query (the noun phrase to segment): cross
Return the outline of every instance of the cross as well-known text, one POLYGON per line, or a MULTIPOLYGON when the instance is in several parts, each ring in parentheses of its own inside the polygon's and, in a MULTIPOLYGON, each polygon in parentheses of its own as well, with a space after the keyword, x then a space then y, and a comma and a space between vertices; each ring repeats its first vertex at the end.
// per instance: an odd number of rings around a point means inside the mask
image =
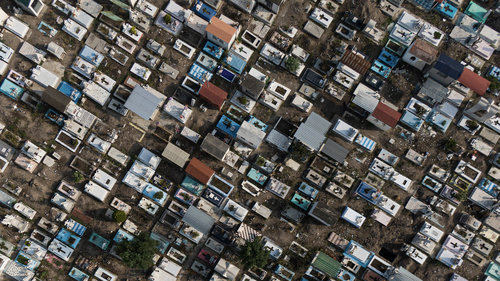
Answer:
POLYGON ((452 12, 453 11, 450 7, 449 5, 446 5, 443 10, 446 12, 452 12))

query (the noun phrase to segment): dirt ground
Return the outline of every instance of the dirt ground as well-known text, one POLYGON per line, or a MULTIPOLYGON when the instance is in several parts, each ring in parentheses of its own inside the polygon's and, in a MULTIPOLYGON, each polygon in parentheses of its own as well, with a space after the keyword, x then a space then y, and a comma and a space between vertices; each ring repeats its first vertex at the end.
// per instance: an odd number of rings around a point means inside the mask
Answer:
MULTIPOLYGON (((349 240, 355 240, 377 255, 383 247, 398 255, 393 266, 403 266, 425 281, 448 280, 453 271, 471 280, 477 280, 485 269, 473 265, 467 260, 454 271, 438 262, 426 262, 422 267, 399 251, 403 243, 409 243, 422 224, 424 220, 403 210, 385 227, 369 218, 360 231, 340 219, 333 227, 327 227, 307 216, 291 233, 289 225, 282 221, 280 211, 287 206, 290 198, 297 189, 313 157, 303 162, 299 170, 294 171, 287 167, 272 175, 292 187, 285 201, 270 193, 264 193, 256 198, 243 191, 239 184, 245 177, 201 150, 176 132, 170 141, 208 165, 218 173, 224 168, 232 170, 238 177, 232 182, 236 187, 230 195, 231 199, 244 206, 251 201, 259 201, 273 211, 268 221, 251 212, 244 222, 276 242, 290 259, 287 266, 295 272, 294 280, 301 280, 310 262, 311 254, 304 259, 286 250, 293 241, 297 241, 312 253, 319 249, 341 260, 341 252, 330 247, 325 240, 332 231, 349 240)), ((51 153, 56 152, 62 156, 51 169, 40 163, 31 175, 12 163, 0 177, 1 183, 10 183, 23 189, 19 200, 37 210, 33 225, 53 207, 49 200, 62 179, 82 190, 87 180, 75 184, 69 164, 76 154, 92 162, 96 162, 93 156, 71 152, 54 141, 60 127, 42 116, 46 110, 35 111, 18 102, 19 111, 13 110, 14 101, 0 94, 0 120, 23 139, 28 139, 51 153), (29 185, 33 179, 38 185, 29 185)), ((173 241, 179 234, 157 222, 165 207, 161 208, 155 217, 151 217, 136 206, 142 196, 120 182, 129 167, 121 167, 118 182, 103 203, 84 193, 74 206, 94 219, 72 257, 61 270, 44 262, 37 273, 48 272, 44 280, 71 280, 67 274, 78 256, 84 256, 119 275, 121 280, 145 280, 149 272, 129 269, 121 262, 87 241, 93 231, 110 240, 120 226, 105 216, 111 200, 116 197, 133 207, 129 217, 143 231, 156 231, 173 241)), ((419 184, 429 166, 435 164, 445 168, 453 168, 458 159, 446 162, 443 141, 453 137, 462 146, 466 148, 470 135, 452 125, 446 134, 438 133, 436 137, 430 137, 426 129, 422 129, 413 141, 407 141, 398 137, 394 131, 383 133, 358 117, 349 118, 349 123, 360 130, 363 134, 377 142, 377 150, 383 147, 401 158, 396 169, 414 181, 411 194, 387 182, 382 188, 383 192, 403 206, 411 195, 422 201, 435 194, 419 184), (409 147, 421 153, 430 152, 423 166, 419 167, 403 159, 409 147), (389 139, 394 139, 395 143, 391 145, 389 139)), ((338 38, 334 31, 344 11, 351 11, 357 16, 374 19, 383 28, 393 21, 381 13, 375 0, 346 0, 334 16, 334 21, 319 40, 303 33, 302 28, 307 21, 306 6, 314 3, 306 0, 286 1, 269 32, 268 37, 281 26, 293 25, 299 29, 294 41, 312 55, 305 65, 312 68, 317 58, 328 59, 332 54, 331 38, 338 38)), ((126 118, 89 100, 82 106, 119 131, 119 137, 113 146, 133 157, 144 147, 160 155, 167 143, 151 133, 159 125, 173 133, 183 125, 161 112, 153 122, 138 123, 136 114, 130 113, 126 118)), ((67 53, 66 58, 57 61, 68 68, 87 38, 80 43, 59 29, 63 27, 56 22, 57 17, 66 17, 50 5, 39 19, 25 14, 18 16, 31 26, 32 34, 26 41, 45 51, 45 45, 53 41, 64 47, 67 53), (59 30, 51 39, 35 30, 41 20, 59 30)), ((151 37, 168 47, 161 59, 181 72, 175 81, 156 69, 147 83, 169 97, 174 95, 192 62, 172 48, 175 37, 153 25, 138 45, 143 48, 151 37)), ((412 95, 415 88, 424 79, 418 71, 401 62, 396 67, 407 72, 390 76, 381 94, 383 98, 402 109, 412 95)), ((229 108, 228 104, 220 111, 210 108, 204 113, 199 108, 203 103, 195 96, 185 91, 174 97, 188 104, 194 98, 193 115, 185 125, 204 136, 212 131, 221 114, 229 108)), ((281 117, 297 125, 308 115, 290 106, 291 94, 281 108, 275 112, 258 103, 252 114, 272 127, 281 117)), ((358 180, 365 178, 365 172, 376 154, 363 152, 333 135, 328 135, 351 151, 345 171, 358 180), (367 157, 363 164, 357 160, 360 156, 367 157)), ((321 190, 317 198, 339 212, 348 206, 369 217, 373 208, 353 194, 356 183, 341 200, 321 190)), ((326 94, 323 94, 314 101, 313 111, 330 120, 335 116, 344 116, 351 95, 347 93, 341 102, 326 94)), ((131 55, 125 67, 106 57, 99 70, 116 80, 117 84, 122 83, 135 59, 131 55)), ((271 78, 296 92, 301 84, 297 78, 282 68, 272 67, 265 69, 271 78)), ((156 172, 172 181, 176 187, 182 182, 186 174, 183 169, 163 159, 156 172)), ((452 24, 433 13, 426 13, 406 2, 404 8, 447 31, 451 31, 452 24)), ((275 155, 279 155, 278 165, 282 165, 286 155, 264 142, 247 160, 253 163, 259 154, 269 159, 275 155)), ((359 34, 357 40, 350 42, 369 56, 371 61, 383 49, 359 34)), ((225 3, 219 12, 242 23, 244 31, 252 17, 225 3)), ((16 52, 10 66, 21 74, 29 76, 29 69, 35 65, 16 52)), ((460 45, 448 40, 440 48, 441 52, 458 59, 468 52, 460 45)), ((183 268, 188 269, 205 242, 204 238, 198 245, 188 243, 185 253, 190 255, 183 268)), ((17 244, 23 237, 0 224, 0 232, 8 241, 17 244)), ((17 50, 22 42, 18 37, 3 30, 3 40, 11 47, 17 50)), ((466 207, 463 203, 447 222, 445 233, 449 233, 466 207)), ((238 250, 234 247, 227 247, 222 256, 243 269, 235 255, 238 250)), ((237 86, 215 76, 213 82, 229 93, 237 86)), ((487 158, 479 155, 473 165, 483 171, 489 166, 487 158)), ((498 14, 492 13, 486 24, 500 30, 498 14)), ((181 274, 180 280, 203 279, 186 269, 181 274)), ((3 0, 0 5, 7 13, 12 13, 13 0, 3 0)), ((153 4, 164 10, 167 0, 149 0, 153 4)), ((500 63, 500 57, 496 53, 486 65, 500 63)), ((1 208, 0 216, 14 211, 1 208)), ((259 56, 255 54, 247 65, 252 65, 259 56)), ((107 8, 111 5, 108 1, 98 0, 107 8)), ((190 4, 186 1, 178 1, 184 7, 190 4)), ((281 259, 271 264, 286 263, 281 259)), ((72 73, 67 71, 64 80, 72 73)), ((102 156, 102 161, 108 160, 107 156, 102 156)), ((168 196, 176 192, 174 187, 168 196)), ((88 32, 94 31, 95 23, 88 32)))

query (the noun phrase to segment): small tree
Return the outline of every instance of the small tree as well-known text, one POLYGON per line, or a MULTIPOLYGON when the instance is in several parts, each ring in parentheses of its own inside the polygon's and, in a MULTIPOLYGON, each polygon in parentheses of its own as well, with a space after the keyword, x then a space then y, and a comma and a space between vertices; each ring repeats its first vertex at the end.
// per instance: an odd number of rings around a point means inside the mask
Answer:
POLYGON ((134 239, 130 241, 125 239, 117 245, 117 253, 127 265, 129 268, 140 269, 144 270, 150 267, 153 263, 153 257, 156 252, 156 248, 160 243, 150 237, 149 233, 145 232, 141 232, 138 236, 134 237, 134 239))
POLYGON ((78 182, 77 183, 83 180, 83 176, 79 171, 75 171, 73 174, 73 178, 74 182, 78 182))
POLYGON ((457 141, 453 139, 450 139, 446 142, 445 147, 446 149, 454 152, 455 150, 456 152, 457 145, 457 141))
POLYGON ((455 195, 454 194, 455 199, 460 200, 458 201, 463 202, 467 200, 468 190, 469 189, 464 189, 462 190, 455 195))
POLYGON ((137 35, 137 30, 135 26, 132 26, 130 29, 130 33, 134 35, 137 35))
POLYGON ((500 82, 497 77, 491 75, 487 77, 487 80, 490 81, 490 85, 489 88, 491 91, 498 90, 500 89, 500 82))
POLYGON ((241 104, 246 105, 248 102, 247 98, 243 96, 240 96, 238 99, 238 100, 241 104))
POLYGON ((299 69, 300 65, 300 63, 299 59, 293 56, 289 56, 287 60, 285 61, 285 65, 288 70, 293 73, 294 73, 299 69))
POLYGON ((257 237, 251 242, 247 241, 241 248, 239 255, 239 257, 247 267, 251 268, 251 267, 255 266, 258 268, 263 268, 267 264, 269 257, 270 251, 266 248, 264 248, 261 242, 261 238, 257 237))
POLYGON ((126 213, 122 210, 115 210, 113 213, 112 217, 115 222, 119 223, 123 223, 127 218, 127 217, 126 213))
POLYGON ((163 19, 164 19, 165 23, 170 24, 172 20, 170 15, 168 14, 166 14, 163 19))
POLYGON ((164 197, 164 193, 161 191, 159 191, 157 192, 153 195, 154 200, 155 199, 160 200, 164 197))
POLYGON ((193 230, 191 233, 190 232, 192 238, 195 239, 198 237, 199 237, 199 233, 198 232, 193 230))

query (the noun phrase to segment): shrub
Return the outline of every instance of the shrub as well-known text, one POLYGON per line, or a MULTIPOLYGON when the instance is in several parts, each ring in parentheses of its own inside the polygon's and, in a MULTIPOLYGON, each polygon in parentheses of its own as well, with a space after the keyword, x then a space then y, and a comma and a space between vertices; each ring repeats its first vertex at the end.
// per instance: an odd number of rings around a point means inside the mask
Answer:
POLYGON ((159 192, 156 192, 153 196, 154 199, 158 199, 159 200, 163 198, 164 197, 164 193, 161 191, 157 191, 159 192))
POLYGON ((500 82, 497 77, 491 75, 487 77, 487 80, 490 81, 490 85, 489 88, 491 91, 498 90, 500 89, 500 82))
POLYGON ((121 210, 115 210, 113 213, 112 217, 115 222, 120 223, 124 222, 127 218, 127 216, 125 212, 121 210))
POLYGON ((130 30, 130 33, 134 35, 137 35, 137 30, 135 26, 132 26, 130 30))
POLYGON ((300 63, 299 59, 293 56, 289 56, 287 60, 285 61, 285 65, 288 70, 293 73, 294 73, 299 69, 300 65, 300 63))
POLYGON ((457 141, 453 139, 450 139, 446 142, 445 147, 446 149, 452 151, 456 151, 457 147, 457 141))
POLYGON ((170 24, 172 20, 170 15, 168 14, 166 14, 163 19, 164 19, 165 23, 170 24))
POLYGON ((242 96, 238 98, 238 100, 241 104, 246 105, 248 102, 247 98, 243 96, 242 96))
POLYGON ((79 182, 83 180, 83 174, 78 171, 75 171, 73 174, 73 179, 75 182, 79 182))

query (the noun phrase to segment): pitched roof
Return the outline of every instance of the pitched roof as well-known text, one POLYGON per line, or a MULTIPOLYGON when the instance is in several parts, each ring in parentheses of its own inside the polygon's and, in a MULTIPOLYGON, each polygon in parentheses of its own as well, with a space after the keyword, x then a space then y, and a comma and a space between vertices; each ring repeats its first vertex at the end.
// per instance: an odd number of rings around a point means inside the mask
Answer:
POLYGON ((482 95, 486 92, 489 87, 491 82, 486 79, 485 78, 480 76, 476 73, 466 68, 464 68, 464 70, 458 80, 460 83, 474 91, 476 93, 480 95, 482 95))
POLYGON ((437 102, 441 102, 446 98, 447 98, 450 92, 448 88, 445 87, 432 78, 428 78, 423 84, 419 92, 431 98, 437 102))
POLYGON ((183 168, 188 161, 190 154, 184 151, 180 148, 173 144, 173 143, 169 142, 164 150, 162 154, 163 157, 169 160, 180 167, 183 168))
POLYGON ((356 54, 349 50, 346 50, 340 60, 340 62, 356 71, 357 72, 361 74, 359 75, 364 75, 371 65, 368 61, 364 59, 359 55, 356 54))
POLYGON ((422 39, 417 39, 414 43, 412 47, 410 48, 409 53, 424 61, 428 64, 429 64, 433 63, 436 59, 438 54, 438 50, 424 40, 422 39))
POLYGON ((42 101, 48 104, 57 110, 62 113, 64 113, 68 105, 68 104, 72 102, 71 98, 67 96, 63 93, 59 91, 51 86, 48 86, 42 94, 42 98, 41 96, 42 101))
POLYGON ((139 85, 136 85, 131 93, 124 106, 142 118, 146 120, 151 119, 160 105, 166 100, 166 96, 165 96, 151 87, 147 87, 145 88, 139 85))
POLYGON ((383 103, 379 102, 372 114, 373 117, 379 120, 387 125, 394 128, 401 117, 402 114, 383 103))
POLYGON ((327 139, 327 140, 323 146, 320 150, 320 152, 326 155, 336 161, 340 163, 343 163, 349 152, 349 150, 345 148, 336 142, 330 139, 327 139))
POLYGON ((447 75, 456 80, 459 78, 462 73, 464 69, 464 66, 459 62, 455 60, 444 54, 441 54, 438 59, 435 65, 434 64, 434 69, 435 69, 447 75))
POLYGON ((207 235, 211 229, 215 221, 212 217, 207 214, 199 209, 191 205, 187 210, 184 216, 183 215, 182 221, 189 225, 190 226, 203 233, 203 235, 207 235))
POLYGON ((207 134, 207 135, 200 146, 202 150, 222 161, 225 156, 230 149, 230 146, 213 135, 211 134, 207 134))
POLYGON ((226 42, 226 43, 230 43, 230 42, 234 35, 237 31, 234 27, 231 26, 219 19, 215 17, 213 17, 210 22, 207 26, 205 30, 207 32, 226 42))
POLYGON ((336 277, 336 276, 339 271, 341 267, 341 264, 337 261, 331 257, 324 253, 320 251, 315 258, 312 264, 312 266, 316 267, 316 268, 332 277, 336 277))
POLYGON ((215 172, 209 167, 196 158, 192 158, 185 170, 187 173, 197 180, 206 185, 215 172))
POLYGON ((264 82, 249 74, 247 74, 240 77, 240 86, 246 89, 256 96, 257 95, 258 95, 263 91, 265 87, 265 83, 264 82))
POLYGON ((200 97, 219 109, 220 110, 223 104, 227 97, 228 93, 223 90, 215 85, 208 81, 206 81, 203 85, 199 91, 199 93, 200 97))

